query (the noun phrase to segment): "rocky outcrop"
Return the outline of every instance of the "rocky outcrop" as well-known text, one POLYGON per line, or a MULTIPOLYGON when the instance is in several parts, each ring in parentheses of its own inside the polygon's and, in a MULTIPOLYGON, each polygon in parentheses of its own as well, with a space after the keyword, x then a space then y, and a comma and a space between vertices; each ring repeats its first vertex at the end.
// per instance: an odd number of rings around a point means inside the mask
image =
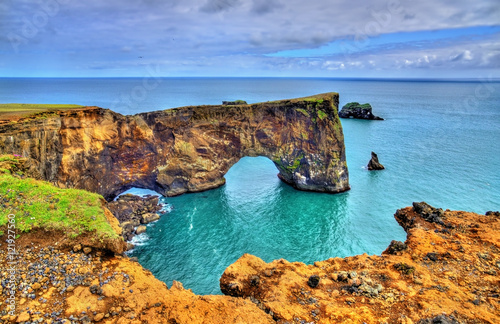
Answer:
POLYGON ((146 231, 146 227, 139 228, 141 225, 151 223, 149 222, 157 221, 160 217, 157 213, 163 208, 159 203, 159 197, 155 196, 148 196, 142 197, 130 194, 126 194, 120 196, 115 200, 107 204, 107 207, 119 221, 122 228, 122 235, 124 239, 130 241, 135 234, 139 234, 146 231))
POLYGON ((367 166, 368 170, 382 170, 386 168, 379 162, 377 154, 373 152, 371 152, 371 158, 367 166))
POLYGON ((91 107, 56 112, 40 117, 36 115, 9 122, 0 123, 0 153, 18 154, 28 158, 32 167, 42 178, 62 187, 76 187, 99 193, 109 200, 131 187, 147 188, 169 196, 215 188, 225 183, 224 174, 243 156, 265 156, 272 160, 277 168, 281 179, 298 189, 334 193, 349 190, 348 172, 346 164, 342 127, 337 114, 338 94, 330 93, 312 97, 253 104, 188 107, 124 116, 106 109, 91 107))
MULTIPOLYGON (((86 253, 81 250, 75 252, 64 249, 57 245, 59 237, 45 235, 42 240, 31 233, 23 233, 16 241, 18 252, 16 260, 16 273, 19 277, 15 298, 15 311, 11 311, 8 301, 0 303, 0 323, 125 323, 129 324, 210 323, 275 323, 270 315, 266 313, 249 300, 220 295, 200 296, 185 288, 178 282, 169 283, 170 289, 139 264, 125 257, 106 255, 97 250, 86 253)), ((0 249, 0 264, 3 272, 11 267, 6 249, 0 249)), ((0 295, 7 298, 8 290, 0 285, 0 295)), ((2 274, 2 283, 6 282, 7 275, 2 274)))
POLYGON ((373 115, 371 105, 367 103, 365 104, 360 104, 356 102, 352 102, 343 106, 339 113, 339 117, 342 118, 369 119, 367 120, 384 120, 383 118, 373 115))
POLYGON ((344 258, 334 258, 308 265, 297 262, 289 262, 282 259, 267 263, 257 257, 246 254, 226 269, 220 281, 221 290, 228 295, 252 299, 279 323, 465 323, 500 323, 500 287, 497 282, 500 271, 500 219, 492 213, 487 216, 467 212, 442 210, 421 202, 397 211, 394 217, 407 233, 406 243, 393 241, 388 249, 379 256, 366 254, 344 258))

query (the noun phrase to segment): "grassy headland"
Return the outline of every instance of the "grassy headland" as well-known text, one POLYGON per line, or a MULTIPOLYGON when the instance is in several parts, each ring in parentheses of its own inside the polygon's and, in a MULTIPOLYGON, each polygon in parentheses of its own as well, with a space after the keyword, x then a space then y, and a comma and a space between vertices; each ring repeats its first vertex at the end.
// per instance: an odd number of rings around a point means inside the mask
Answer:
POLYGON ((21 117, 25 117, 30 115, 39 113, 46 112, 79 108, 85 107, 79 105, 57 104, 33 104, 11 103, 7 104, 0 104, 0 120, 8 120, 17 118, 21 117))
POLYGON ((23 159, 12 155, 1 155, 0 160, 0 215, 0 230, 8 223, 8 215, 15 215, 17 232, 29 232, 35 229, 40 229, 60 231, 66 234, 70 239, 86 233, 92 232, 93 236, 99 239, 113 239, 121 237, 113 229, 107 219, 104 204, 104 199, 100 195, 82 190, 72 189, 60 189, 47 182, 23 177, 22 163, 23 159))

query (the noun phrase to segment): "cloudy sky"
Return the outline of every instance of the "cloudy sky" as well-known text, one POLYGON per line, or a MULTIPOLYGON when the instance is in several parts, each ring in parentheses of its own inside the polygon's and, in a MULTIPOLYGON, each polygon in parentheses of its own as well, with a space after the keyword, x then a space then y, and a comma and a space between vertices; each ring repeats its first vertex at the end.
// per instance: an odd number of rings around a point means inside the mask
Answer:
POLYGON ((152 71, 163 76, 275 76, 336 77, 475 78, 500 77, 500 0, 308 0, 29 0, 0 0, 0 76, 8 77, 27 76, 79 77, 104 76, 145 76, 152 71))

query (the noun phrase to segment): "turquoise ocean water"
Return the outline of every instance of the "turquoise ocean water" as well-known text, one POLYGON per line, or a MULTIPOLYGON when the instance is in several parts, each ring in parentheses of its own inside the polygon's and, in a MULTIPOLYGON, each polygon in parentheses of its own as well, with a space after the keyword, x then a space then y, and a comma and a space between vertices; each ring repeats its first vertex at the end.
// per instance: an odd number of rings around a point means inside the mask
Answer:
POLYGON ((340 92, 340 106, 352 101, 372 103, 375 114, 384 117, 386 121, 342 120, 352 190, 335 195, 296 191, 279 180, 273 163, 266 158, 244 158, 229 170, 226 186, 205 192, 164 199, 171 209, 158 222, 148 225, 147 233, 137 237, 137 245, 131 255, 138 256, 140 263, 169 285, 175 279, 199 294, 220 293, 218 281, 225 268, 245 253, 252 253, 268 262, 280 258, 308 263, 337 256, 341 257, 363 253, 380 254, 393 239, 405 241, 405 233, 392 217, 395 211, 416 201, 425 201, 437 207, 482 213, 500 208, 500 82, 427 82, 320 79, 192 78, 149 79, 0 79, 0 102, 49 103, 71 103, 111 108, 120 113, 128 114, 194 104, 218 104, 223 100, 242 100, 256 102, 298 97, 332 91, 340 92), (369 173, 365 167, 370 158, 370 151, 375 151, 387 170, 369 173))

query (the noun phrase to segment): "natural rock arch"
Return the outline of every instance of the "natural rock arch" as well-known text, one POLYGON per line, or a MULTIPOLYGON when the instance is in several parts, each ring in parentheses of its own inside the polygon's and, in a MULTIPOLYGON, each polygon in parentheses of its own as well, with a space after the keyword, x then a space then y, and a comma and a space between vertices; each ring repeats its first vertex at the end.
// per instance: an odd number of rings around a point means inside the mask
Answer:
POLYGON ((83 109, 60 111, 43 119, 33 117, 22 119, 16 124, 0 124, 0 151, 4 153, 16 153, 30 158, 33 167, 39 171, 41 177, 62 187, 75 187, 97 192, 109 199, 132 187, 151 189, 169 196, 215 188, 225 183, 224 174, 243 156, 265 156, 272 160, 278 169, 280 178, 297 189, 333 193, 341 192, 349 189, 343 134, 338 114, 338 93, 329 93, 311 97, 253 104, 185 107, 126 116, 102 108, 90 107, 83 109))

